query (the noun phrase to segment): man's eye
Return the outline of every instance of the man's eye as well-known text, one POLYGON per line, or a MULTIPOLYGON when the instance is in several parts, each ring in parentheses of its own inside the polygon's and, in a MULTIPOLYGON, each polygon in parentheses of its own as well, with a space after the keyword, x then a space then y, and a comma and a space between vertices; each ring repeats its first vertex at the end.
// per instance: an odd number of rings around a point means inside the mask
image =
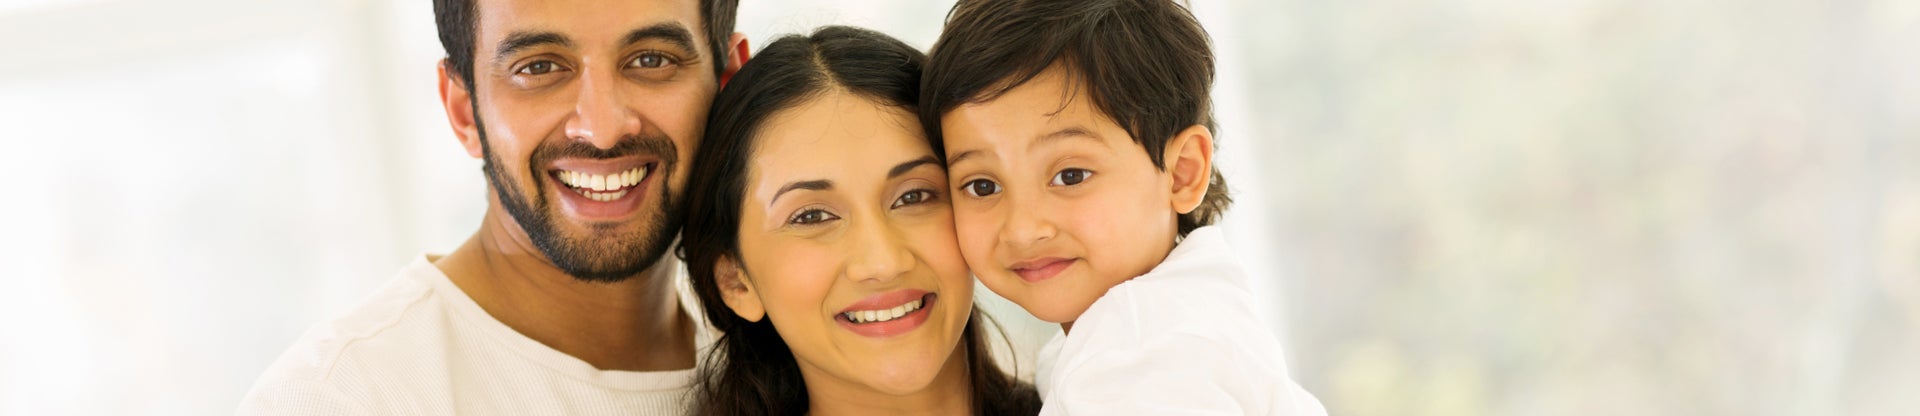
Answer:
POLYGON ((897 208, 924 203, 933 200, 936 196, 933 191, 924 189, 918 189, 902 195, 892 204, 891 208, 897 208))
POLYGON ((1054 176, 1050 184, 1058 186, 1070 186, 1079 184, 1083 182, 1093 174, 1090 170, 1075 168, 1070 168, 1061 171, 1054 176))
POLYGON ((821 223, 834 220, 840 218, 826 211, 818 209, 810 209, 794 215, 789 221, 789 224, 800 225, 808 225, 821 223))
POLYGON ((969 182, 962 185, 963 191, 969 195, 975 197, 984 197, 993 195, 999 193, 1001 189, 997 183, 984 179, 977 179, 969 182))
POLYGON ((663 54, 657 53, 644 53, 635 57, 629 64, 634 67, 649 69, 661 68, 674 63, 673 59, 663 54))
POLYGON ((549 73, 557 69, 557 65, 550 61, 538 61, 523 67, 519 72, 523 74, 532 75, 539 75, 549 73))

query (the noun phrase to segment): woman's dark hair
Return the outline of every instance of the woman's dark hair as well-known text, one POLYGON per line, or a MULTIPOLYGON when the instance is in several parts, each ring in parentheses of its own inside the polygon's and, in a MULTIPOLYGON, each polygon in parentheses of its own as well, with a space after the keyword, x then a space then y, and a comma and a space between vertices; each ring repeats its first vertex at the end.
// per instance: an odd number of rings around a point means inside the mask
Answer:
MULTIPOLYGON (((925 54, 877 31, 829 25, 808 36, 788 35, 768 44, 739 71, 717 96, 709 114, 706 134, 694 159, 688 184, 684 227, 679 254, 688 266, 690 283, 701 302, 708 321, 723 332, 702 364, 698 384, 693 391, 692 415, 802 415, 809 409, 809 399, 795 357, 767 318, 753 323, 734 314, 724 303, 715 276, 716 263, 724 256, 739 259, 738 231, 748 163, 759 128, 776 113, 828 92, 843 91, 914 114, 925 54)), ((961 335, 976 415, 1037 414, 1040 402, 1034 389, 999 370, 986 344, 982 321, 986 317, 975 310, 961 335)))
MULTIPOLYGON (((1184 128, 1200 124, 1218 133, 1211 113, 1210 90, 1216 69, 1207 34, 1189 10, 1169 0, 961 0, 950 10, 946 24, 932 51, 922 84, 921 119, 936 153, 945 158, 940 118, 960 105, 990 101, 1029 81, 1053 65, 1062 65, 1068 74, 1069 84, 1084 90, 1095 108, 1118 124, 1143 147, 1156 167, 1165 170, 1165 145, 1184 128)), ((1208 190, 1195 210, 1177 217, 1177 233, 1182 236, 1199 227, 1216 223, 1232 202, 1225 182, 1217 167, 1210 172, 1208 190)))

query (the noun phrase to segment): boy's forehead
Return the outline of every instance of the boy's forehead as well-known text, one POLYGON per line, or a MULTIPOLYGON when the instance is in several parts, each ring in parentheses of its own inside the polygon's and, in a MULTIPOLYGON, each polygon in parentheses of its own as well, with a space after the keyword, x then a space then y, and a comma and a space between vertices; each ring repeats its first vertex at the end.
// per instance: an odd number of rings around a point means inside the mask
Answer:
POLYGON ((1088 136, 1103 137, 1103 131, 1120 128, 1094 105, 1084 83, 1078 83, 1058 64, 989 100, 961 105, 943 118, 943 124, 953 123, 956 127, 989 136, 1001 136, 996 142, 1015 142, 1023 144, 1030 141, 1057 138, 1066 133, 1084 133, 1088 136))
POLYGON ((617 43, 632 30, 667 23, 677 23, 692 34, 697 42, 706 41, 697 0, 477 0, 478 14, 476 33, 477 47, 482 52, 493 51, 502 39, 517 33, 552 33, 564 36, 581 47, 596 44, 617 43))

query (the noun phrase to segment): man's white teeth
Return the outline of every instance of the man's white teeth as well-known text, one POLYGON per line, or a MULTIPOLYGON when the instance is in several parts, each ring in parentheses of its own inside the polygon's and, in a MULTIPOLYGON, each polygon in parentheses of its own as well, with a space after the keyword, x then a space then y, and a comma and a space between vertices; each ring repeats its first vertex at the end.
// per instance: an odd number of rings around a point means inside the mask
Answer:
MULTIPOLYGON (((641 166, 623 172, 605 175, 563 170, 559 172, 558 176, 561 181, 571 187, 591 191, 605 192, 619 190, 636 185, 646 178, 649 168, 645 166, 641 166)), ((608 199, 617 199, 618 195, 608 199)))
POLYGON ((864 323, 890 321, 902 317, 919 309, 923 306, 923 300, 917 299, 890 309, 882 310, 850 311, 843 314, 851 321, 855 323, 864 323))
POLYGON ((583 195, 590 199, 601 202, 609 202, 618 199, 626 194, 629 190, 622 190, 615 192, 583 192, 583 195))

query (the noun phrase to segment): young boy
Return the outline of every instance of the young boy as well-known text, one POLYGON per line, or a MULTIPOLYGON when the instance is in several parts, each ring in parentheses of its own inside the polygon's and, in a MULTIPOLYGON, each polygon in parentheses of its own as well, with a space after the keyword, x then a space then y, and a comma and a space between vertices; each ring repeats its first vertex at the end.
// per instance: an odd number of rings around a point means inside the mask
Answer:
POLYGON ((1044 320, 1060 323, 1064 332, 1043 349, 1037 382, 1047 414, 1192 414, 1325 415, 1319 402, 1288 378, 1280 344, 1257 318, 1246 279, 1216 223, 1229 201, 1223 179, 1214 167, 1210 91, 1214 69, 1206 33, 1188 11, 1168 0, 963 0, 954 8, 922 78, 921 116, 934 148, 948 163, 957 232, 964 258, 984 285, 1044 320))

